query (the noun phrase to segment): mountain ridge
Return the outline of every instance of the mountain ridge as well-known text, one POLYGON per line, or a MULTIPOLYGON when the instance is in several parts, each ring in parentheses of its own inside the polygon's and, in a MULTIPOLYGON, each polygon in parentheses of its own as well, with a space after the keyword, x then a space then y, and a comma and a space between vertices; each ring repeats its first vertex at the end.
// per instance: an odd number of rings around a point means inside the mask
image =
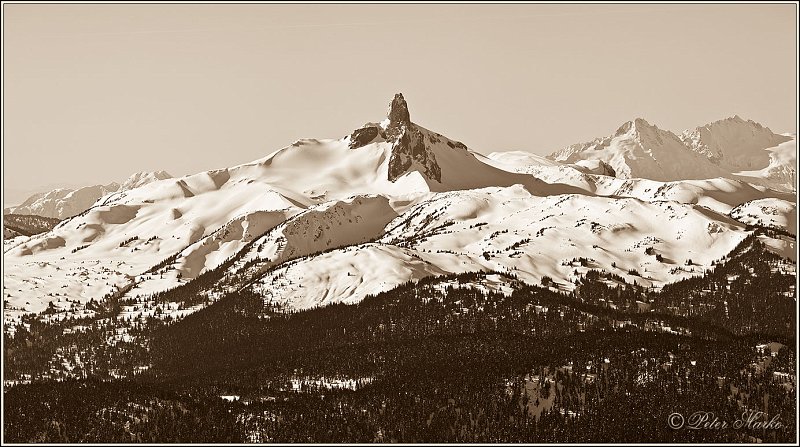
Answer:
MULTIPOLYGON (((116 296, 127 303, 122 312, 126 319, 154 316, 157 300, 178 299, 173 291, 190 284, 196 292, 190 307, 173 303, 169 315, 180 317, 243 287, 260 293, 266 303, 280 303, 288 309, 347 302, 426 276, 477 271, 513 272, 527 283, 539 283, 547 277, 568 291, 588 268, 610 270, 630 281, 657 287, 701 273, 748 235, 749 222, 772 222, 796 229, 786 220, 795 209, 794 195, 722 177, 698 180, 666 181, 624 178, 623 166, 596 158, 578 158, 568 164, 520 154, 483 157, 465 145, 413 123, 405 99, 400 93, 392 99, 384 121, 367 124, 338 139, 303 139, 246 164, 157 181, 103 196, 87 210, 46 233, 16 239, 4 246, 11 320, 32 312, 42 312, 54 300, 65 299, 84 313, 89 297, 116 296), (735 208, 748 224, 730 217, 735 208), (779 212, 770 219, 760 214, 779 212)), ((665 156, 674 147, 689 159, 705 157, 685 146, 677 135, 639 119, 625 123, 611 136, 593 143, 602 152, 612 149, 666 163, 665 156)), ((770 249, 785 255, 793 251, 793 239, 772 240, 770 249)))
POLYGON ((695 180, 723 177, 743 180, 783 191, 795 191, 795 151, 794 137, 774 133, 768 128, 752 120, 745 120, 735 115, 684 132, 679 135, 667 130, 663 130, 641 118, 637 118, 621 125, 613 134, 584 143, 577 143, 551 153, 545 158, 567 164, 573 164, 583 161, 601 161, 611 166, 618 178, 639 178, 662 181, 695 180))

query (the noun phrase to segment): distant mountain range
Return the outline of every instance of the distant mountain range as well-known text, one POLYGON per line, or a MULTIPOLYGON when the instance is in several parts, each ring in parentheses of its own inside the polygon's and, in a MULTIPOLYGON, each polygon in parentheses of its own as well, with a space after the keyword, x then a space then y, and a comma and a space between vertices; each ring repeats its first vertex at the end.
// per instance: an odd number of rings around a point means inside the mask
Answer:
POLYGON ((100 198, 112 192, 123 191, 139 187, 154 181, 171 178, 169 174, 164 171, 157 171, 153 172, 142 172, 134 174, 120 184, 114 182, 107 185, 96 185, 83 187, 76 189, 61 188, 32 195, 19 205, 5 208, 3 214, 12 214, 34 215, 59 219, 64 219, 79 214, 89 208, 100 198))

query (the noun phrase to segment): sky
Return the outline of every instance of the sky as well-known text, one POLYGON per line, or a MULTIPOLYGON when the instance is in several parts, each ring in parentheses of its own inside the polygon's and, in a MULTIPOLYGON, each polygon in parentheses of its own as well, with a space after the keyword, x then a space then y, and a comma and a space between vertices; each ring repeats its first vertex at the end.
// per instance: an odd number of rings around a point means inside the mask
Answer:
POLYGON ((778 132, 796 132, 797 90, 796 6, 792 4, 712 5, 490 5, 256 5, 8 4, 3 4, 3 203, 12 204, 39 190, 122 181, 136 171, 165 170, 176 176, 250 162, 302 138, 341 138, 366 122, 381 120, 394 93, 403 92, 413 121, 483 152, 523 150, 545 155, 568 145, 613 133, 623 122, 639 117, 675 133, 736 114, 759 122, 778 132))

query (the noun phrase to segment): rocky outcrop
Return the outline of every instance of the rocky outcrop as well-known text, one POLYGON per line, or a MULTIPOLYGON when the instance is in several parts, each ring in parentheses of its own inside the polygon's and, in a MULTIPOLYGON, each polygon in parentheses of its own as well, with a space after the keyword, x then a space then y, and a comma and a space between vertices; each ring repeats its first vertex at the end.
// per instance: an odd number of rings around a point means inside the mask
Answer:
POLYGON ((357 149, 373 142, 380 134, 381 130, 378 125, 365 125, 364 127, 354 130, 350 136, 350 140, 349 145, 350 149, 357 149))
POLYGON ((580 160, 570 166, 580 171, 587 174, 602 175, 607 176, 616 177, 616 173, 612 166, 601 160, 580 160))
POLYGON ((421 130, 411 122, 407 104, 402 94, 398 92, 390 103, 388 114, 388 120, 384 132, 384 136, 387 141, 392 143, 391 155, 389 161, 388 180, 393 181, 412 170, 417 170, 428 179, 441 183, 441 169, 436 162, 435 156, 431 149, 426 146, 424 136, 421 130))
POLYGON ((614 177, 616 177, 616 173, 612 166, 602 161, 600 161, 600 170, 599 174, 614 177))
MULTIPOLYGON (((349 149, 357 149, 377 141, 385 141, 392 144, 391 152, 388 169, 388 179, 393 182, 410 171, 416 170, 428 179, 441 183, 441 169, 437 163, 432 149, 425 144, 425 135, 421 129, 411 122, 408 106, 402 94, 398 92, 390 103, 386 121, 380 124, 369 123, 353 131, 349 137, 349 149)), ((466 148, 462 143, 447 142, 451 148, 466 148)), ((429 135, 432 145, 439 140, 429 135)))

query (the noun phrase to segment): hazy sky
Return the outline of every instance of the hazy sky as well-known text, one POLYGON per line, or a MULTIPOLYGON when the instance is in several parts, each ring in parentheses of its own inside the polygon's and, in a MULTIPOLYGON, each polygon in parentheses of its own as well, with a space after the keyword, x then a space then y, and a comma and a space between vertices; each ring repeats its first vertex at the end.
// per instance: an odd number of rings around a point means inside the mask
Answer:
POLYGON ((31 191, 58 184, 73 185, 121 181, 135 171, 164 169, 176 176, 256 160, 300 138, 340 138, 367 121, 380 121, 394 92, 404 92, 413 120, 481 152, 523 150, 544 154, 570 144, 610 134, 622 123, 638 116, 675 132, 735 114, 758 121, 778 132, 796 131, 796 14, 794 5, 124 5, 4 5, 4 30, 4 203, 12 203, 31 191))

